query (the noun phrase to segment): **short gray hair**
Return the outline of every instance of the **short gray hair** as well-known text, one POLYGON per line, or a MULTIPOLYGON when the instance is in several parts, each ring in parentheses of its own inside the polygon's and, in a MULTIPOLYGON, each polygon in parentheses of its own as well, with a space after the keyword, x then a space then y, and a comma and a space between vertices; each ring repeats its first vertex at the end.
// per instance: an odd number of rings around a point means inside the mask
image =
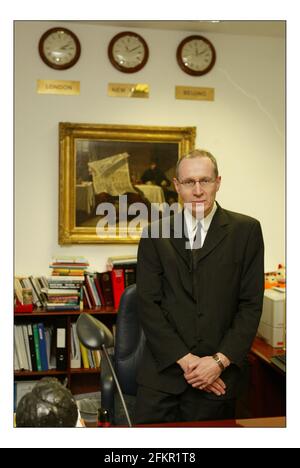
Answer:
POLYGON ((202 158, 206 158, 210 159, 214 167, 215 178, 219 176, 217 161, 215 157, 209 152, 205 150, 200 149, 196 149, 185 155, 180 159, 178 161, 176 167, 176 177, 178 180, 179 176, 179 168, 183 160, 187 159, 202 158))

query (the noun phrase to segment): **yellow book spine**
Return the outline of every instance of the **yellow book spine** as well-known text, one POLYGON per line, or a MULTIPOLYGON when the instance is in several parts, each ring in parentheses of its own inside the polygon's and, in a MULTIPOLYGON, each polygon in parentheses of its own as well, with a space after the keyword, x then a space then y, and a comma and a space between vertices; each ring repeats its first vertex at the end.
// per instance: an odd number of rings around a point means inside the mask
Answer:
POLYGON ((88 369, 90 368, 89 364, 88 355, 88 351, 80 342, 80 347, 82 359, 84 369, 88 369))

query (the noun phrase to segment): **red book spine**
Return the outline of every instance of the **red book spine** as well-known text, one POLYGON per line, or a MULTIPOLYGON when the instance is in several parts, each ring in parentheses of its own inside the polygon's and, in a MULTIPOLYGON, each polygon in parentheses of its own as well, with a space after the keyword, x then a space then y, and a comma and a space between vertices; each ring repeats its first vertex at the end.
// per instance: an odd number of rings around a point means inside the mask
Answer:
POLYGON ((113 269, 111 273, 112 284, 114 301, 114 305, 115 309, 118 309, 120 301, 122 294, 124 291, 125 287, 124 274, 124 270, 122 269, 113 269))

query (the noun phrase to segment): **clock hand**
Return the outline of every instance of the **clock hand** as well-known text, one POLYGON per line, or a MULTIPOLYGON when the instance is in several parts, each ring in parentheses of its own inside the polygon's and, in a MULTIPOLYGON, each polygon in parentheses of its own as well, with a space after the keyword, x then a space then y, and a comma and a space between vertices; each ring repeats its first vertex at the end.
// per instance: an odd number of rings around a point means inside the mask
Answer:
POLYGON ((128 50, 128 52, 131 52, 141 47, 140 46, 140 45, 132 49, 128 50))
POLYGON ((70 43, 69 43, 65 44, 65 45, 60 47, 60 50, 64 50, 69 48, 73 45, 70 43))

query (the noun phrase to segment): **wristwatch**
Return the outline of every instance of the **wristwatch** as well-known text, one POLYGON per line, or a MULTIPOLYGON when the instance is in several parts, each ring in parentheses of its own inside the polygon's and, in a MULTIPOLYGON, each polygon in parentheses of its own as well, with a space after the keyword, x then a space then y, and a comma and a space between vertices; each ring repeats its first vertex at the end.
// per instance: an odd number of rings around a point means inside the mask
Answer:
POLYGON ((212 355, 212 358, 216 361, 220 368, 222 372, 225 370, 225 367, 220 358, 217 354, 212 355))

